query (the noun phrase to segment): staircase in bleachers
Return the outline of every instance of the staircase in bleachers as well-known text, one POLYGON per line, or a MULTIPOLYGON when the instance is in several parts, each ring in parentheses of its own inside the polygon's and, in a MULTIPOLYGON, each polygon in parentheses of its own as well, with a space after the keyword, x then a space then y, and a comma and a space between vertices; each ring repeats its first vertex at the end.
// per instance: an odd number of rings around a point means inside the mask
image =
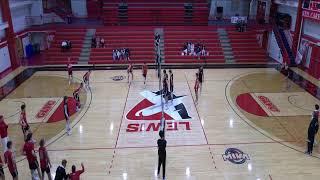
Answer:
POLYGON ((268 58, 265 50, 260 47, 256 38, 256 32, 254 31, 240 32, 232 31, 228 31, 228 35, 232 48, 235 62, 238 63, 256 63, 260 62, 264 63, 267 62, 268 58))
POLYGON ((165 0, 161 1, 157 0, 123 0, 125 1, 117 0, 105 0, 103 8, 104 12, 104 23, 107 25, 208 25, 209 8, 206 0, 195 0, 191 2, 190 0, 165 0), (120 6, 126 6, 127 8, 124 16, 122 11, 118 11, 120 6), (123 19, 127 19, 127 23, 122 23, 123 19))
POLYGON ((82 28, 72 28, 66 29, 68 28, 64 28, 62 29, 57 29, 55 36, 50 48, 46 53, 45 55, 46 59, 44 60, 46 65, 47 64, 66 64, 68 61, 68 57, 72 58, 71 59, 71 63, 76 64, 77 64, 79 58, 83 43, 85 32, 86 34, 86 29, 82 28), (67 40, 71 41, 72 46, 71 50, 70 50, 66 52, 61 52, 61 44, 63 40, 67 40))
POLYGON ((112 57, 112 51, 115 49, 125 48, 129 48, 130 52, 130 62, 135 63, 155 63, 154 44, 154 29, 150 27, 126 27, 128 28, 119 27, 119 30, 116 26, 111 28, 102 28, 96 30, 96 37, 103 37, 105 40, 105 48, 91 48, 91 55, 90 59, 89 64, 124 64, 129 62, 125 60, 114 61, 112 57))
POLYGON ((165 30, 164 40, 165 44, 165 63, 221 63, 225 63, 224 56, 217 32, 210 27, 205 26, 197 27, 193 28, 192 26, 186 27, 166 27, 165 30), (210 55, 204 57, 202 56, 200 60, 195 56, 183 56, 181 55, 183 48, 185 42, 199 43, 205 46, 207 51, 210 55))

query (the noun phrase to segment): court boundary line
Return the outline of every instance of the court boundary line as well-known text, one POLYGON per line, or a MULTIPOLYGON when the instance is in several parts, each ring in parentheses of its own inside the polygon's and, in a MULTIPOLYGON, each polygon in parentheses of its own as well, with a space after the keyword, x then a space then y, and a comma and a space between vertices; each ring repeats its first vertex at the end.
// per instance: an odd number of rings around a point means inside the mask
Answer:
POLYGON ((122 114, 119 127, 116 140, 113 150, 113 153, 109 168, 107 166, 107 170, 109 175, 111 174, 111 170, 113 167, 113 163, 116 155, 116 151, 117 147, 120 134, 122 124, 124 117, 126 107, 128 100, 129 93, 130 91, 131 83, 130 81, 128 88, 126 98, 124 105, 122 114))
POLYGON ((188 87, 190 92, 191 97, 193 101, 193 104, 195 108, 199 121, 200 124, 204 135, 205 136, 206 144, 210 144, 208 142, 208 139, 206 133, 202 124, 201 121, 200 115, 198 111, 198 108, 195 102, 194 98, 192 94, 191 87, 190 87, 188 79, 185 73, 184 74, 185 78, 187 82, 188 87))
MULTIPOLYGON (((278 144, 278 142, 272 141, 267 141, 265 142, 261 141, 258 141, 254 142, 248 142, 222 143, 205 144, 187 145, 168 145, 167 148, 171 148, 188 147, 194 147, 219 146, 238 145, 247 145, 266 144, 278 144)), ((134 149, 153 148, 157 148, 157 146, 141 146, 133 147, 135 146, 129 147, 101 147, 83 148, 78 148, 60 149, 48 149, 49 152, 69 151, 81 151, 100 150, 115 150, 130 149, 134 149)), ((284 142, 292 142, 290 141, 281 141, 284 142)), ((215 155, 214 153, 211 154, 215 155)))

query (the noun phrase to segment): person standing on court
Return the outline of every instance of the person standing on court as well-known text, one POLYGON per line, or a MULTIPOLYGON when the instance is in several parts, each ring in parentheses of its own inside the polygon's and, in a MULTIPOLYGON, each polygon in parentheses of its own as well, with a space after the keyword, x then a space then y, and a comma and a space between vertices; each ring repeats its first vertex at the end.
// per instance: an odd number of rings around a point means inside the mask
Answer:
POLYGON ((55 179, 53 180, 65 180, 69 179, 69 176, 66 172, 65 168, 67 164, 67 160, 63 159, 62 162, 62 164, 58 166, 57 170, 56 168, 56 172, 55 179))
POLYGON ((204 73, 202 65, 199 69, 198 76, 199 81, 200 93, 202 90, 202 84, 204 80, 204 73))
POLYGON ((171 68, 169 71, 169 77, 170 75, 169 80, 169 85, 170 89, 169 87, 170 91, 171 99, 173 102, 173 92, 174 88, 173 79, 173 74, 171 68))
POLYGON ((48 153, 45 147, 45 140, 43 139, 41 139, 39 145, 40 145, 39 149, 38 153, 39 152, 40 165, 42 176, 42 180, 44 180, 45 173, 47 173, 48 177, 49 180, 53 180, 52 179, 50 171, 51 165, 50 159, 48 155, 48 153))
POLYGON ((160 139, 157 140, 158 150, 158 169, 157 174, 159 177, 160 171, 161 166, 162 164, 163 174, 163 179, 165 179, 165 173, 166 157, 166 146, 167 142, 164 137, 164 131, 160 130, 162 131, 159 131, 159 133, 160 139))
POLYGON ((146 84, 146 80, 147 76, 148 67, 145 62, 142 67, 142 73, 144 80, 144 86, 146 84))
POLYGON ((307 140, 308 144, 306 154, 312 155, 313 148, 314 142, 314 140, 319 128, 318 116, 313 116, 308 128, 308 138, 307 140))
POLYGON ((10 173, 12 176, 13 180, 18 180, 18 173, 16 163, 14 150, 13 152, 12 147, 12 143, 13 142, 9 141, 7 143, 7 152, 6 150, 4 154, 5 162, 6 163, 10 173))
POLYGON ((6 124, 2 115, 0 115, 0 134, 3 148, 3 152, 5 152, 7 149, 8 135, 7 128, 8 130, 8 125, 6 124))
POLYGON ((66 96, 64 96, 64 107, 63 105, 64 109, 64 113, 66 121, 66 131, 68 136, 71 135, 70 121, 70 117, 68 103, 68 97, 66 96))
POLYGON ((38 163, 36 154, 34 148, 35 141, 32 138, 32 133, 29 133, 26 138, 25 143, 23 149, 23 154, 26 155, 29 166, 29 167, 31 174, 32 180, 42 179, 41 173, 40 172, 39 165, 38 163), (38 172, 38 176, 36 172, 36 170, 38 172))
POLYGON ((26 114, 26 110, 25 112, 26 106, 24 102, 21 106, 20 121, 21 128, 24 136, 24 141, 26 138, 28 133, 31 133, 30 127, 27 121, 26 114))

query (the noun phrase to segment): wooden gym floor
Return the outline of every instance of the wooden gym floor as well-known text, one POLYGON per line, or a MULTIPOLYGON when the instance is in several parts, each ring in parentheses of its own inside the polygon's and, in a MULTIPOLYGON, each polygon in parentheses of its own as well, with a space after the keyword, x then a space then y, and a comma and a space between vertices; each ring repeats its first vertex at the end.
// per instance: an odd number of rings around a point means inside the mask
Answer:
MULTIPOLYGON (((166 138, 168 142, 167 153, 167 179, 189 179, 210 180, 214 179, 235 180, 272 180, 299 179, 318 180, 320 176, 318 169, 320 165, 319 147, 315 145, 314 156, 308 156, 304 154, 307 128, 314 105, 318 100, 293 82, 289 81, 290 88, 286 89, 284 76, 274 69, 269 68, 250 69, 206 69, 203 87, 197 105, 195 99, 193 88, 196 70, 173 70, 175 86, 175 101, 165 106, 165 112, 168 117, 166 125, 166 138), (224 155, 229 148, 235 148, 242 151, 247 158, 231 156, 227 159, 224 155), (240 159, 243 163, 234 163, 240 159), (251 108, 256 106, 259 111, 251 108), (185 106, 185 112, 180 108, 185 106), (175 107, 177 111, 171 109, 175 107)), ((122 179, 145 180, 156 179, 157 157, 156 141, 158 137, 158 120, 153 119, 159 112, 159 107, 153 106, 157 101, 155 92, 159 90, 158 81, 155 70, 149 70, 147 85, 143 84, 141 70, 134 70, 134 80, 128 85, 125 71, 116 70, 91 72, 91 91, 82 91, 81 95, 82 105, 82 110, 72 115, 72 136, 66 136, 64 129, 64 120, 51 123, 47 123, 54 112, 50 112, 42 119, 35 118, 36 114, 48 100, 54 100, 58 105, 64 95, 72 96, 72 92, 78 85, 85 71, 74 71, 75 82, 69 86, 66 72, 60 71, 38 71, 0 102, 1 113, 6 117, 13 116, 5 119, 9 126, 9 136, 14 142, 18 163, 19 179, 30 179, 27 162, 21 154, 23 136, 17 123, 18 117, 13 115, 18 112, 22 100, 27 104, 28 118, 32 123, 32 129, 36 129, 35 138, 38 143, 41 137, 47 138, 49 154, 53 165, 51 169, 53 176, 56 168, 64 158, 68 160, 67 168, 70 172, 72 163, 79 167, 82 161, 87 171, 80 177, 84 179, 96 180, 105 179, 122 179), (116 77, 124 76, 124 80, 114 81, 116 77)), ((6 178, 10 177, 7 167, 5 169, 6 178)), ((54 104, 53 111, 58 108, 54 104)), ((320 141, 319 135, 316 139, 320 141)))

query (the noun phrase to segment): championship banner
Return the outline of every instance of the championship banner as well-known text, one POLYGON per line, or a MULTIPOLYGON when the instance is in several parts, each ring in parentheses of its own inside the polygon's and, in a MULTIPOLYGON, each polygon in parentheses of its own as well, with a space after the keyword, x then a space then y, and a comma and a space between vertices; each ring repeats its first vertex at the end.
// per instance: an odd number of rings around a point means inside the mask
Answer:
POLYGON ((319 1, 305 0, 303 4, 303 8, 302 15, 304 17, 310 18, 318 20, 320 20, 320 3, 319 1))
POLYGON ((309 47, 309 42, 307 40, 303 39, 301 39, 300 45, 298 50, 297 53, 296 58, 295 60, 296 64, 300 64, 305 56, 309 47))

